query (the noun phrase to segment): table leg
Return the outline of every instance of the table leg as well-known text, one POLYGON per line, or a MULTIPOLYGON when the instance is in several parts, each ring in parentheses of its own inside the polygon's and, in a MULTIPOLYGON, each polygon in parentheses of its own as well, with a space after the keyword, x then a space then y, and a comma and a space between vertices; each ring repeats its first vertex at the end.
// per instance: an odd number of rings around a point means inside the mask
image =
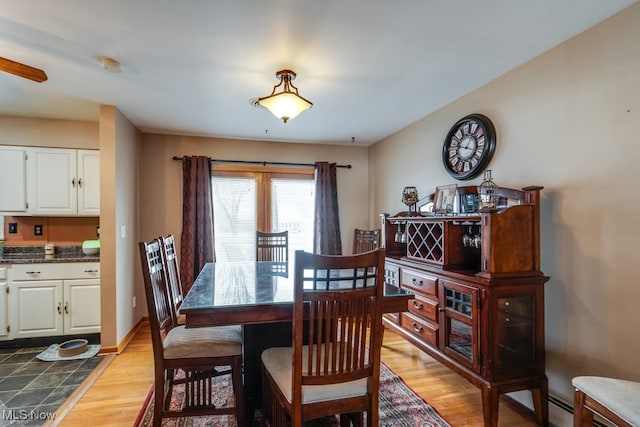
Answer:
POLYGON ((262 372, 261 355, 264 350, 270 347, 287 347, 292 345, 292 322, 282 322, 280 323, 250 324, 244 325, 243 330, 244 383, 246 407, 248 415, 247 420, 253 420, 253 416, 256 409, 262 409, 262 372))

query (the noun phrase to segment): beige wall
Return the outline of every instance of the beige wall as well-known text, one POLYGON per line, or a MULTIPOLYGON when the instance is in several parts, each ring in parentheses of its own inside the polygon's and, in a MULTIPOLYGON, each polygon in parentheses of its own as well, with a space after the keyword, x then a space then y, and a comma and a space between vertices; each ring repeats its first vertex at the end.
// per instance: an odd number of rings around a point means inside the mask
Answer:
POLYGON ((182 171, 180 162, 173 161, 172 156, 195 155, 204 155, 215 159, 282 162, 311 163, 318 161, 326 161, 352 165, 351 169, 338 168, 337 175, 343 253, 351 253, 353 227, 367 227, 367 218, 366 209, 369 203, 367 190, 368 174, 368 153, 366 148, 357 147, 248 141, 157 135, 145 135, 140 154, 140 240, 147 240, 172 232, 179 242, 180 237, 182 216, 182 171))
POLYGON ((618 376, 639 381, 640 326, 637 303, 640 299, 640 258, 636 255, 640 230, 640 187, 635 179, 638 169, 640 109, 640 56, 637 49, 640 36, 640 3, 621 13, 373 146, 370 153, 370 220, 375 221, 377 212, 395 213, 405 207, 399 202, 403 186, 415 185, 422 196, 432 192, 436 186, 455 182, 442 167, 441 151, 444 138, 455 121, 469 113, 480 112, 492 118, 497 130, 497 148, 490 167, 497 185, 512 187, 544 185, 542 203, 542 270, 552 278, 546 285, 546 326, 547 368, 551 393, 571 402, 571 377, 581 374, 618 376))
POLYGON ((94 122, 26 118, 6 116, 0 116, 0 145, 34 146, 94 149, 98 149, 98 123, 94 122))
POLYGON ((102 321, 101 342, 103 346, 112 347, 119 346, 144 314, 145 298, 141 282, 137 244, 138 186, 138 146, 142 138, 140 132, 115 107, 102 105, 100 109, 101 194, 101 317, 102 321), (133 307, 134 295, 138 303, 133 307))

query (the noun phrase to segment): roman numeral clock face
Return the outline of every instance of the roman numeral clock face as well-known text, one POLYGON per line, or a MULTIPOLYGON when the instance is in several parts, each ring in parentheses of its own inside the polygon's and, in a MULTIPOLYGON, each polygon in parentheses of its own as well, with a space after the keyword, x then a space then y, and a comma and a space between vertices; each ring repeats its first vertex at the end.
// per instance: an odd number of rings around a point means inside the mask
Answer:
POLYGON ((448 173, 456 179, 461 180, 469 180, 480 174, 488 165, 495 150, 496 141, 495 134, 495 129, 489 118, 480 114, 471 114, 461 119, 453 125, 446 138, 443 145, 443 164, 448 173))

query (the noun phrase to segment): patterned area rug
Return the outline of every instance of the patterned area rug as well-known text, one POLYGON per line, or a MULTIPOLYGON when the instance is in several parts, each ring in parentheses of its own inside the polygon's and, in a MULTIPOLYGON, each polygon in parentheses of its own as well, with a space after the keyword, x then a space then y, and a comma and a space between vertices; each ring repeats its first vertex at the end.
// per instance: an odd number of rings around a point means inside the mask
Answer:
MULTIPOLYGON (((450 426, 431 406, 418 396, 397 376, 385 365, 381 363, 379 406, 379 425, 386 427, 446 427, 450 426)), ((177 418, 163 420, 162 427, 236 427, 236 421, 234 416, 202 417, 177 418)), ((133 427, 148 427, 152 426, 153 410, 153 386, 150 391, 133 427)), ((233 398, 229 376, 216 377, 218 389, 219 404, 223 406, 233 398)), ((316 426, 331 427, 340 424, 334 419, 304 424, 308 426, 316 426)), ((171 405, 177 405, 181 404, 182 395, 176 393, 171 405)), ((262 426, 262 424, 258 413, 253 427, 262 426)))

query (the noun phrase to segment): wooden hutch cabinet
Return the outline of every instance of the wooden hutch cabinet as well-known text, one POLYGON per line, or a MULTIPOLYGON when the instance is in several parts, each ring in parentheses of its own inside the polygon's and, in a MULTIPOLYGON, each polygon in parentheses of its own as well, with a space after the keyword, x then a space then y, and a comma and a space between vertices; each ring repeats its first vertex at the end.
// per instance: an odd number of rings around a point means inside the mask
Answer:
MULTIPOLYGON (((539 218, 540 187, 528 187, 521 190, 498 188, 499 202, 496 209, 484 209, 471 213, 444 213, 423 212, 420 207, 414 215, 404 212, 395 216, 381 215, 382 241, 387 253, 385 280, 414 293, 406 312, 385 315, 384 324, 467 379, 482 390, 484 426, 497 426, 499 394, 522 390, 531 390, 537 423, 548 426, 548 383, 545 372, 544 287, 549 278, 540 271, 539 218)), ((459 194, 477 194, 476 187, 459 187, 459 194)), ((433 194, 419 202, 426 207, 432 206, 433 194)))

